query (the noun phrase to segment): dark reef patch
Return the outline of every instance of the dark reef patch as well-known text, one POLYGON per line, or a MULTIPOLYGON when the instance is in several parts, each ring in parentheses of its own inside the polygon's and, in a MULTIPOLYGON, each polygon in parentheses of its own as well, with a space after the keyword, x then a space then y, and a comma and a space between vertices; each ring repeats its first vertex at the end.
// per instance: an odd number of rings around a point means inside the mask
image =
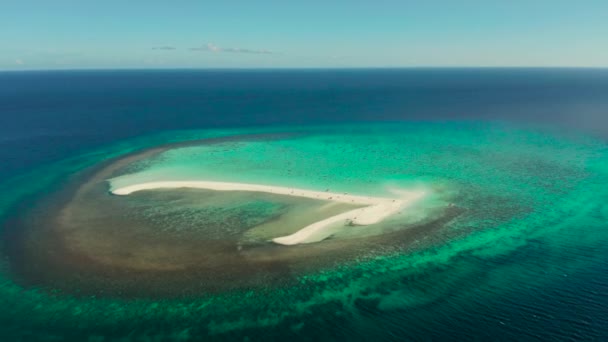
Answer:
MULTIPOLYGON (((322 243, 288 247, 280 246, 265 241, 243 242, 242 233, 260 220, 273 220, 280 216, 285 207, 301 205, 302 200, 292 200, 282 204, 274 203, 272 196, 256 196, 256 205, 265 205, 269 208, 263 217, 256 217, 242 206, 228 212, 228 219, 213 220, 213 214, 198 210, 187 215, 195 215, 205 223, 200 230, 183 228, 184 213, 176 210, 172 229, 159 229, 166 221, 157 222, 162 216, 141 212, 142 202, 162 204, 179 195, 170 191, 144 193, 134 196, 122 197, 109 194, 106 179, 123 173, 135 162, 153 157, 169 149, 195 145, 257 140, 280 139, 293 133, 248 135, 174 143, 135 152, 103 162, 68 179, 54 191, 27 199, 18 204, 17 216, 8 219, 4 232, 5 249, 14 278, 22 285, 62 291, 75 295, 115 296, 120 297, 189 297, 224 291, 280 286, 291 283, 299 275, 374 255, 416 248, 433 241, 424 238, 461 213, 461 208, 446 208, 442 216, 423 224, 381 235, 362 238, 330 239, 322 243), (227 231, 223 236, 217 231, 227 231)), ((193 198, 205 191, 187 191, 193 198)), ((236 196, 233 194, 217 194, 214 196, 236 196)))

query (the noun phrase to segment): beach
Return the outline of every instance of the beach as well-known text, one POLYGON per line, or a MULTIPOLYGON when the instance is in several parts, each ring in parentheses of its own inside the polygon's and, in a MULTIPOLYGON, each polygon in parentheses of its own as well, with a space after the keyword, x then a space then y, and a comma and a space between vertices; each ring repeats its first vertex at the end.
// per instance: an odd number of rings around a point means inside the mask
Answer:
POLYGON ((345 193, 337 193, 328 191, 317 191, 286 187, 243 183, 203 181, 158 181, 130 185, 109 190, 113 195, 128 195, 138 191, 162 189, 170 189, 189 188, 222 191, 237 191, 260 192, 278 195, 307 198, 348 204, 363 205, 364 207, 352 210, 318 221, 305 227, 290 235, 273 238, 272 242, 283 245, 293 245, 318 242, 331 236, 335 228, 353 225, 369 225, 377 223, 401 211, 420 199, 427 193, 423 190, 409 191, 400 190, 393 192, 397 195, 393 198, 352 195, 345 193))

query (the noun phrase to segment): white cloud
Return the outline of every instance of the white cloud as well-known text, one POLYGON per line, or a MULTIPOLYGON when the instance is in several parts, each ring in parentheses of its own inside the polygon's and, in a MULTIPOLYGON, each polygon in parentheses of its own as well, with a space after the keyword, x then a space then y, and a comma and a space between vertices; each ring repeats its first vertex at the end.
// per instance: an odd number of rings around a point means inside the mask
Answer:
POLYGON ((204 51, 216 53, 231 53, 254 54, 273 54, 273 52, 265 49, 259 50, 254 49, 236 48, 223 48, 213 44, 209 43, 204 46, 194 48, 190 48, 191 51, 204 51))
POLYGON ((15 60, 15 64, 20 65, 24 65, 25 63, 22 59, 18 58, 16 59, 15 60))
POLYGON ((208 43, 206 47, 208 51, 217 52, 223 51, 220 48, 213 44, 209 43, 208 43))
POLYGON ((176 48, 172 46, 160 46, 156 47, 152 47, 153 50, 176 50, 176 48))

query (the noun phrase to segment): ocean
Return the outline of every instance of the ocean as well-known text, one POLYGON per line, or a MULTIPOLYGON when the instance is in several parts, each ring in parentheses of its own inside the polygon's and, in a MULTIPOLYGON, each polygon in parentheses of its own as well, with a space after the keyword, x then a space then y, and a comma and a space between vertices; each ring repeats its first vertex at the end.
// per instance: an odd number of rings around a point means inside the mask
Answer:
POLYGON ((4 257, 0 273, 0 299, 6 309, 0 315, 1 340, 88 340, 92 341, 221 340, 599 340, 608 339, 608 247, 608 146, 608 69, 416 69, 338 70, 185 70, 41 71, 0 73, 0 208, 4 257), (415 222, 398 221, 336 233, 329 241, 296 248, 285 254, 260 243, 239 245, 240 252, 257 273, 237 268, 220 276, 198 275, 190 259, 205 242, 200 231, 225 243, 238 241, 244 230, 294 210, 312 210, 314 204, 265 198, 218 196, 201 202, 198 192, 143 195, 114 203, 102 186, 82 198, 91 203, 81 221, 90 226, 82 234, 62 235, 62 245, 80 253, 78 258, 61 256, 50 222, 55 203, 65 200, 91 171, 126 154, 170 144, 180 145, 129 165, 111 178, 111 182, 196 178, 269 184, 348 193, 387 196, 390 188, 426 187, 434 194, 419 206, 425 217, 415 222), (109 235, 142 239, 124 246, 102 234, 106 212, 92 213, 96 205, 132 220, 109 235), (137 258, 151 244, 158 247, 153 257, 137 258), (156 271, 183 263, 185 271, 156 271), (214 142, 182 147, 182 141, 214 142), (145 270, 154 258, 154 275, 145 270), (216 278, 213 287, 197 287, 216 278), (266 264, 268 256, 284 262, 266 264))

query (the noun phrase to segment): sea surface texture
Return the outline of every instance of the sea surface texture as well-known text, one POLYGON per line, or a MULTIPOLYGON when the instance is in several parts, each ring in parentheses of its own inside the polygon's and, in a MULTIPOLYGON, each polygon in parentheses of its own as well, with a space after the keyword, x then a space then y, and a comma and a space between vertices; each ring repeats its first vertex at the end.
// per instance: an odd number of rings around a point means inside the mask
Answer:
POLYGON ((3 250, 0 272, 0 340, 156 341, 221 340, 368 340, 389 341, 418 340, 608 340, 608 115, 608 74, 607 70, 531 69, 414 69, 410 70, 206 71, 91 71, 0 73, 0 208, 3 250), (325 216, 343 209, 308 199, 191 189, 153 190, 122 197, 111 195, 111 189, 143 182, 167 180, 252 183, 367 196, 391 197, 399 190, 424 189, 428 195, 396 216, 378 225, 345 227, 326 240, 309 245, 277 246, 267 241, 275 232, 290 233, 283 221, 306 222, 322 209, 325 216), (213 249, 215 240, 230 266, 219 274, 201 274, 196 265, 184 266, 213 249), (168 148, 124 165, 93 183, 89 175, 126 156, 161 147, 168 148), (92 189, 71 212, 56 208, 86 186, 92 189), (256 266, 242 273, 233 263, 241 257, 256 266), (67 266, 41 269, 44 260, 64 260, 67 266), (86 258, 62 258, 61 247, 86 258), (57 225, 56 218, 72 217, 71 226, 57 225), (120 233, 133 239, 119 246, 120 233), (152 242, 158 249, 144 249, 152 242), (118 276, 129 269, 128 278, 118 276))

